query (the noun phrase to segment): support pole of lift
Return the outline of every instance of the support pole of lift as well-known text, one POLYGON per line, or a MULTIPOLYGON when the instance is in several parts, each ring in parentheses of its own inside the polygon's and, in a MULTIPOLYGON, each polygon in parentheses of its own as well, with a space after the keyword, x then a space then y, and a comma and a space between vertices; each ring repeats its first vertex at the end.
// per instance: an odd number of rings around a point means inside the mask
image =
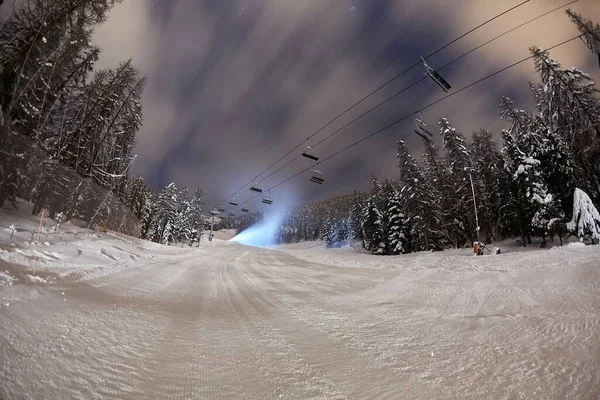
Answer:
POLYGON ((213 236, 214 219, 214 215, 212 215, 211 218, 211 223, 209 237, 209 241, 211 242, 213 238, 214 234, 213 236))
POLYGON ((480 229, 478 219, 477 207, 473 181, 471 172, 469 174, 472 191, 473 200, 476 223, 476 230, 477 240, 479 243, 479 233, 480 229))

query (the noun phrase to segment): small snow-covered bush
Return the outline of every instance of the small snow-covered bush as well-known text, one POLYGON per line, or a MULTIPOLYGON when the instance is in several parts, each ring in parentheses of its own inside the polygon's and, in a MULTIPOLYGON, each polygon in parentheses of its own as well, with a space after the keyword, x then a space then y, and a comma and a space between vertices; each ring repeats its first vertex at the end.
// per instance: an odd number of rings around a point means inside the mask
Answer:
POLYGON ((568 230, 580 238, 587 236, 591 237, 592 242, 596 244, 600 242, 600 214, 587 194, 580 189, 576 188, 574 193, 573 216, 571 221, 567 225, 568 230))

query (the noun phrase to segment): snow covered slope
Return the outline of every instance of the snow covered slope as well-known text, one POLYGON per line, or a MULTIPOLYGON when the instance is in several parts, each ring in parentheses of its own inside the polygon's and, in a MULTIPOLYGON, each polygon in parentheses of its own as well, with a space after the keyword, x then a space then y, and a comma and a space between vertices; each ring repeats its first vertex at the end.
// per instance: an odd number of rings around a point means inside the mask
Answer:
POLYGON ((111 237, 87 238, 68 243, 54 242, 41 246, 38 278, 24 279, 31 273, 31 244, 5 242, 6 231, 2 235, 0 303, 0 398, 105 398, 290 399, 537 398, 596 398, 600 392, 600 246, 576 246, 475 257, 468 250, 392 257, 375 257, 344 250, 325 250, 322 243, 288 246, 283 250, 256 249, 217 239, 198 248, 163 247, 145 242, 136 243, 111 237))
MULTIPOLYGON (((151 261, 169 259, 179 254, 183 255, 192 251, 189 247, 183 248, 162 246, 154 243, 109 232, 101 233, 78 227, 69 222, 62 224, 57 230, 56 223, 49 218, 42 225, 39 218, 30 214, 31 206, 27 203, 21 203, 18 211, 4 210, 0 217, 0 286, 6 286, 55 283, 59 282, 88 280, 116 272, 121 269, 128 268, 151 261)), ((203 248, 193 247, 194 251, 203 251, 203 248)), ((3 299, 7 298, 5 292, 3 299)))

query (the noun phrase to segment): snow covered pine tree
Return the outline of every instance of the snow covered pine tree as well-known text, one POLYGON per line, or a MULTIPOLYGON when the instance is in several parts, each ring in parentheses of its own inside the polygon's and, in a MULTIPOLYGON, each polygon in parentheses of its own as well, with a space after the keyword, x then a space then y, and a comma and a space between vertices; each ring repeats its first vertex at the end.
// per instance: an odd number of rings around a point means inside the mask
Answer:
POLYGON ((586 235, 591 239, 592 243, 596 244, 600 243, 600 214, 587 194, 581 190, 577 188, 574 193, 574 200, 572 220, 567 224, 567 228, 574 234, 582 240, 586 235))

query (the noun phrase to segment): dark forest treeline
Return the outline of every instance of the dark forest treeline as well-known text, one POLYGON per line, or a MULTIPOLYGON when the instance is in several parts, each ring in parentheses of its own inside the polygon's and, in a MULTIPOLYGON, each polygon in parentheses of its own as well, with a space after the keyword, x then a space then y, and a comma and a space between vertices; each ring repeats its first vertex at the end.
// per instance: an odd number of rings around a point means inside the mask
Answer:
POLYGON ((112 229, 121 230, 127 224, 126 232, 163 243, 172 243, 187 239, 195 240, 202 225, 203 194, 201 188, 191 195, 186 187, 179 191, 173 183, 158 192, 149 187, 142 178, 131 176, 129 172, 135 157, 133 153, 137 134, 142 124, 141 97, 146 81, 128 59, 114 68, 93 70, 101 50, 91 43, 93 27, 105 21, 108 11, 121 0, 26 0, 11 10, 0 30, 0 105, 2 112, 0 131, 0 206, 6 201, 15 205, 16 198, 21 197, 33 202, 36 215, 43 207, 53 214, 57 212, 112 229))
MULTIPOLYGON (((281 242, 324 239, 332 247, 343 246, 357 240, 373 254, 398 254, 424 250, 439 250, 464 246, 476 239, 478 228, 481 240, 488 243, 505 238, 520 237, 525 245, 531 242, 531 235, 560 239, 569 234, 590 237, 596 244, 600 239, 600 217, 594 206, 600 204, 600 103, 597 90, 589 75, 574 68, 564 69, 545 52, 537 48, 530 48, 540 80, 529 85, 537 106, 533 111, 517 109, 509 98, 501 100, 501 117, 509 126, 501 134, 501 149, 491 133, 483 129, 474 133, 470 142, 443 117, 439 122, 440 145, 425 140, 425 149, 419 160, 411 155, 403 141, 398 142, 399 180, 379 182, 374 177, 368 192, 298 207, 290 211, 278 234, 281 242), (477 203, 479 225, 475 218, 473 192, 477 203)), ((583 33, 592 32, 600 37, 600 27, 569 11, 570 17, 583 33)))
POLYGON ((228 229, 232 229, 239 233, 240 232, 257 223, 263 219, 265 215, 259 211, 255 212, 241 214, 232 216, 221 216, 219 220, 216 224, 214 228, 216 230, 228 229))
MULTIPOLYGON (((0 30, 0 105, 16 136, 11 140, 21 142, 46 154, 45 166, 34 176, 17 172, 10 174, 11 162, 3 163, 3 187, 1 201, 14 199, 17 194, 6 187, 23 187, 21 182, 7 183, 6 174, 16 179, 28 179, 36 181, 31 185, 38 211, 44 202, 45 186, 56 184, 53 175, 55 163, 72 168, 82 177, 102 187, 110 187, 124 175, 133 158, 135 136, 141 125, 141 96, 145 82, 130 61, 123 62, 116 68, 93 71, 94 64, 98 59, 101 50, 91 44, 92 28, 105 20, 107 12, 115 4, 115 0, 58 0, 50 2, 42 0, 27 0, 10 14, 0 30)), ((16 171, 20 166, 12 165, 16 171)))
MULTIPOLYGON (((351 195, 346 195, 323 201, 319 201, 293 207, 287 213, 278 233, 278 241, 285 243, 292 243, 302 241, 308 241, 319 240, 325 238, 325 233, 333 224, 343 226, 345 226, 346 220, 355 203, 355 198, 351 195)), ((336 246, 340 246, 346 244, 346 237, 336 242, 336 246)), ((348 239, 354 235, 348 235, 348 239)))

